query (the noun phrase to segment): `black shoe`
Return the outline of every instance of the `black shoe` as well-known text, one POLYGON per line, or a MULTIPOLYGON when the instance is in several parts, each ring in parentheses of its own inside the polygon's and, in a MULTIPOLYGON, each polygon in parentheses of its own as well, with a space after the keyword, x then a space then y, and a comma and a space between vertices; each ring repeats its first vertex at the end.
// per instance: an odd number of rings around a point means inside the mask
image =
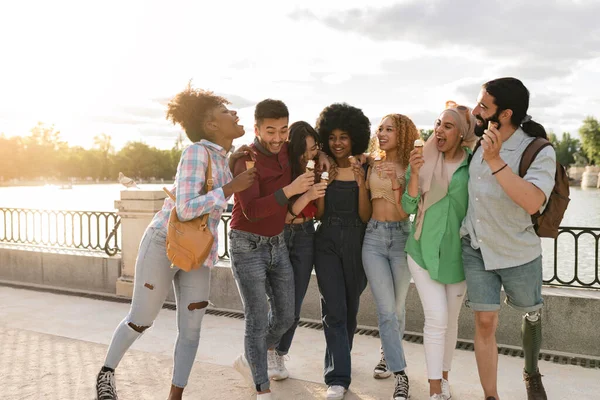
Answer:
POLYGON ((97 394, 97 400, 118 400, 118 398, 116 389, 114 371, 106 370, 101 370, 97 378, 96 388, 97 394))
POLYGON ((496 400, 496 398, 492 396, 490 396, 485 399, 487 400, 496 400))
POLYGON ((542 382, 542 375, 537 370, 534 374, 529 374, 524 370, 523 376, 525 383, 527 392, 527 396, 528 400, 547 400, 547 396, 542 382))
POLYGON ((395 374, 395 388, 392 399, 395 400, 405 400, 409 399, 409 380, 407 374, 395 374))

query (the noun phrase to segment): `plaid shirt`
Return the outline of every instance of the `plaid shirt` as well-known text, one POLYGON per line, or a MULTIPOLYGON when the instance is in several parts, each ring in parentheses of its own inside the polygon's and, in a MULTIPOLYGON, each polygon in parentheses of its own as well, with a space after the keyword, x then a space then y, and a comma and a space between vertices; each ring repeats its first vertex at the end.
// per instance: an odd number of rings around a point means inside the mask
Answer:
POLYGON ((174 206, 180 221, 187 221, 203 215, 209 213, 208 225, 215 239, 211 252, 204 265, 212 268, 218 259, 218 227, 222 213, 227 209, 227 200, 221 187, 232 180, 232 174, 228 166, 227 153, 222 147, 206 140, 202 140, 187 147, 182 153, 176 174, 174 186, 171 190, 176 196, 176 204, 167 196, 161 210, 157 212, 149 226, 155 228, 163 230, 166 236, 168 220, 174 206), (207 167, 208 153, 209 150, 212 163, 213 189, 209 192, 201 195, 205 190, 205 175, 207 167))

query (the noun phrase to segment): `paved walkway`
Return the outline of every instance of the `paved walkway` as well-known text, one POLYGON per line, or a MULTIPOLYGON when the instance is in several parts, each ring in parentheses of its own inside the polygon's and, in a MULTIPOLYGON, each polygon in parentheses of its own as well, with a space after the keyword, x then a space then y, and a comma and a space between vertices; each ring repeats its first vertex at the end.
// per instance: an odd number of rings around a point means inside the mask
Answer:
MULTIPOLYGON (((95 376, 102 363, 113 330, 129 310, 126 304, 5 287, 0 286, 0 396, 2 400, 25 399, 63 400, 78 399, 93 400, 95 376)), ((200 347, 185 398, 190 399, 254 399, 253 392, 229 365, 243 349, 243 320, 207 315, 204 322, 200 347)), ((172 349, 175 336, 175 312, 162 310, 153 328, 134 344, 117 370, 118 391, 122 400, 145 399, 166 399, 170 382, 172 349)), ((272 385, 275 399, 325 399, 325 389, 321 377, 324 342, 322 331, 299 328, 287 363, 292 378, 272 385)), ((545 384, 551 400, 567 399, 600 400, 600 371, 580 367, 541 362, 540 367, 545 376, 545 384)), ((353 384, 346 400, 390 399, 393 380, 376 381, 371 376, 371 370, 378 360, 379 339, 356 335, 353 355, 353 384)), ((456 350, 451 381, 455 400, 482 400, 473 352, 456 350)), ((503 400, 522 400, 526 398, 521 376, 522 359, 500 355, 499 384, 503 400)), ((427 400, 428 394, 423 349, 422 345, 404 342, 411 382, 412 400, 427 400)))

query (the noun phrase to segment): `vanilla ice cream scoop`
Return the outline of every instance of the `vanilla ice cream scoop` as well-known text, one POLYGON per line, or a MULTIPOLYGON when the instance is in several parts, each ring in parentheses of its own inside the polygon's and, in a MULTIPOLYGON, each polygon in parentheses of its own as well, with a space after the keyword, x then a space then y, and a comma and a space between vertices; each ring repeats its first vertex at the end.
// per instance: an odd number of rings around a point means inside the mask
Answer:
POLYGON ((315 169, 315 164, 314 160, 310 159, 312 160, 308 160, 307 163, 306 168, 311 171, 315 169))
POLYGON ((423 151, 424 142, 420 139, 418 139, 414 141, 414 148, 418 150, 421 154, 423 151))
POLYGON ((328 182, 329 178, 329 173, 326 171, 321 174, 321 180, 327 182, 328 182))

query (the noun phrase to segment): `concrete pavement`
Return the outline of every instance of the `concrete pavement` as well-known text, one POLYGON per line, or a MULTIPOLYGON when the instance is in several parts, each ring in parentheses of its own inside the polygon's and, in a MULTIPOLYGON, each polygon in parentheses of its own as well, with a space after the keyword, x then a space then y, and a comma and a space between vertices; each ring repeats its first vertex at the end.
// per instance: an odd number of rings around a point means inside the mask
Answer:
MULTIPOLYGON (((128 311, 128 304, 41 292, 0 286, 0 399, 94 399, 95 376, 101 365, 114 329, 128 311)), ((243 320, 207 315, 204 320, 200 346, 185 399, 253 399, 253 392, 231 367, 232 360, 243 350, 243 320)), ((117 370, 117 384, 121 399, 166 399, 170 382, 172 350, 176 332, 174 311, 162 310, 153 327, 136 342, 117 370)), ((287 365, 292 378, 272 385, 275 399, 324 399, 326 388, 322 381, 322 367, 324 340, 322 331, 298 328, 287 365)), ((600 370, 540 361, 540 369, 545 376, 544 381, 550 399, 600 399, 600 370)), ((353 353, 353 382, 347 400, 389 399, 393 388, 393 379, 378 381, 370 376, 379 356, 379 338, 356 335, 353 353)), ((478 400, 482 399, 473 352, 457 350, 450 379, 454 400, 478 400)), ((500 355, 499 366, 499 384, 503 400, 525 400, 526 396, 521 375, 523 359, 500 355)), ((413 400, 428 400, 428 389, 423 349, 422 345, 404 342, 413 400)))

